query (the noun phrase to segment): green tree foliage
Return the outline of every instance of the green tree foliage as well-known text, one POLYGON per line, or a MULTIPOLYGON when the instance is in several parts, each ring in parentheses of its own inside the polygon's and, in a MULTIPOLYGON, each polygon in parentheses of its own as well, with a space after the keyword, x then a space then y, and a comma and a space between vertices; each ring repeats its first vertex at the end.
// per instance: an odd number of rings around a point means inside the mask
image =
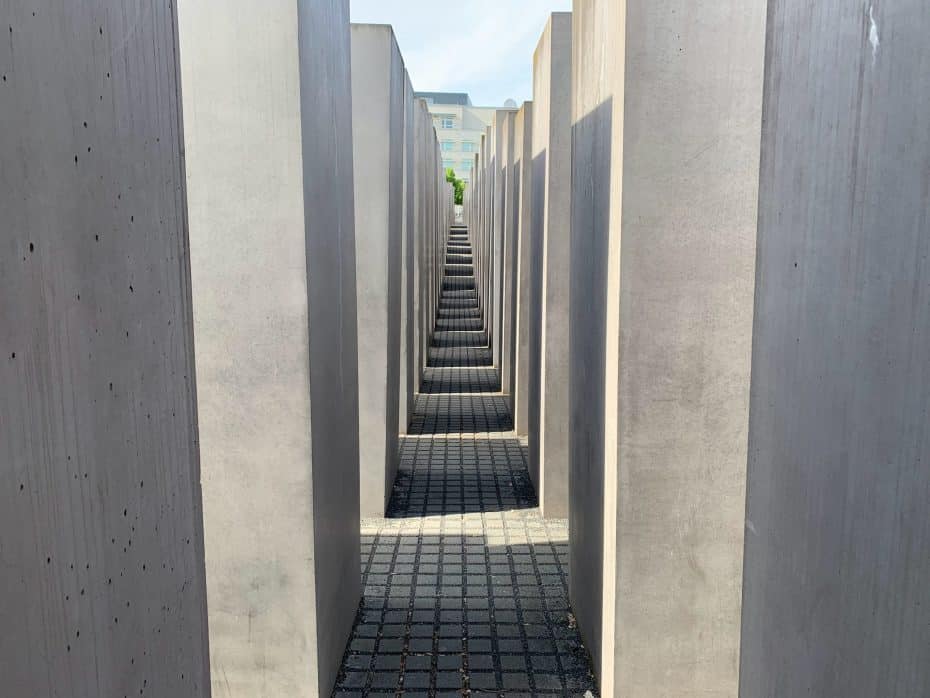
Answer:
POLYGON ((456 176, 453 168, 447 168, 446 173, 446 181, 454 185, 454 203, 457 205, 462 205, 463 201, 465 186, 465 182, 457 177, 456 176))

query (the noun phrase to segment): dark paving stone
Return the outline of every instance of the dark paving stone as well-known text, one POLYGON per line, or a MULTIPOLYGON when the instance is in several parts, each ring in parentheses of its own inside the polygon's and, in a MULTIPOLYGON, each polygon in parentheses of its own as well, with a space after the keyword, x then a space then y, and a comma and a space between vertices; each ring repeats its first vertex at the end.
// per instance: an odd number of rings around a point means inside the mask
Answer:
MULTIPOLYGON (((349 641, 335 694, 339 696, 462 696, 466 691, 481 695, 597 695, 589 660, 569 612, 567 522, 541 519, 527 468, 526 444, 512 434, 513 423, 488 346, 473 280, 457 266, 455 276, 447 276, 438 309, 435 338, 429 353, 422 394, 417 394, 409 435, 401 438, 399 468, 386 518, 362 521, 361 567, 364 591, 357 622, 349 641)), ((471 262, 468 242, 450 244, 449 263, 471 262)))

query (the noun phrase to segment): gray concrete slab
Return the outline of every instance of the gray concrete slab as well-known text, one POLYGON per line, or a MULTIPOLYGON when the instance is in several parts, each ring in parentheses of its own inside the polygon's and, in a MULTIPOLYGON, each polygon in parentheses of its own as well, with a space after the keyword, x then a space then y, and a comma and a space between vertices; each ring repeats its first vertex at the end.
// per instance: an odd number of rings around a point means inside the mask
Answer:
POLYGON ((415 332, 416 321, 414 300, 415 286, 414 282, 416 209, 415 184, 416 167, 414 158, 415 124, 415 110, 416 100, 409 75, 405 70, 404 79, 403 169, 403 212, 401 296, 401 330, 399 406, 399 433, 406 433, 413 412, 415 393, 419 386, 416 367, 415 332))
POLYGON ((495 312, 491 329, 491 341, 494 363, 503 375, 505 368, 504 362, 505 331, 507 308, 505 289, 507 258, 507 233, 508 179, 512 154, 512 143, 509 138, 509 128, 513 120, 513 110, 496 110, 492 127, 494 146, 494 152, 492 168, 493 208, 493 226, 491 232, 491 301, 495 312))
POLYGON ((930 684, 930 463, 930 227, 928 202, 930 83, 930 15, 922 3, 864 4, 769 1, 752 381, 740 678, 740 696, 807 695, 900 697, 926 695, 930 684))
POLYGON ((764 1, 687 7, 662 3, 623 6, 603 0, 577 0, 574 9, 571 391, 571 599, 605 696, 730 696, 737 695, 746 457, 765 10, 764 1))
POLYGON ((498 278, 497 267, 499 255, 495 253, 499 212, 499 192, 497 188, 499 177, 498 169, 497 132, 493 126, 488 126, 486 132, 486 164, 484 172, 484 184, 486 191, 486 220, 483 232, 484 238, 482 243, 485 266, 483 284, 485 288, 486 306, 486 322, 489 345, 492 351, 492 361, 499 366, 499 352, 497 348, 499 316, 499 288, 495 282, 498 278))
POLYGON ((184 3, 179 10, 199 406, 213 693, 220 696, 327 694, 331 689, 361 593, 357 574, 358 512, 357 367, 348 12, 347 2, 337 0, 315 3, 184 3))
POLYGON ((530 363, 530 332, 532 275, 532 186, 533 176, 532 133, 532 102, 525 102, 515 116, 515 168, 514 173, 516 265, 515 280, 517 287, 515 296, 514 365, 512 380, 512 400, 516 434, 524 436, 528 433, 530 363))
POLYGON ((539 195, 532 200, 536 211, 534 236, 538 236, 541 249, 539 292, 539 322, 532 338, 538 343, 538 400, 530 399, 538 411, 535 427, 530 430, 531 450, 530 471, 536 486, 543 515, 547 517, 566 517, 568 512, 569 332, 569 236, 571 189, 571 90, 572 42, 571 13, 552 13, 534 54, 534 94, 533 125, 534 159, 538 158, 539 195))
POLYGON ((171 4, 130 1, 120 4, 91 0, 81 3, 4 3, 0 8, 0 222, 0 581, 0 695, 33 698, 147 695, 206 698, 210 693, 193 335, 175 17, 171 4))
POLYGON ((500 164, 501 214, 500 233, 501 281, 500 356, 499 367, 501 379, 501 389, 506 395, 511 411, 513 407, 514 361, 515 351, 514 347, 516 300, 517 285, 515 275, 517 266, 516 257, 517 252, 516 237, 518 208, 516 203, 515 188, 515 111, 505 111, 500 121, 500 130, 502 159, 500 164))
POLYGON ((356 273, 358 285, 359 396, 361 516, 376 516, 384 513, 397 470, 401 318, 401 289, 404 224, 404 101, 405 71, 391 26, 352 24, 352 43, 353 145, 355 154, 356 273))
POLYGON ((417 262, 415 268, 415 306, 418 358, 417 362, 418 386, 422 386, 423 374, 433 337, 433 325, 438 304, 441 266, 444 261, 440 256, 445 250, 439 239, 438 211, 439 181, 443 178, 437 140, 429 111, 424 100, 418 98, 415 110, 415 139, 414 148, 415 174, 415 214, 417 262))
POLYGON ((492 142, 489 129, 482 137, 480 149, 481 170, 482 176, 481 181, 480 222, 478 230, 477 253, 480 263, 478 269, 477 283, 479 284, 479 295, 486 328, 490 329, 493 325, 493 308, 490 297, 489 288, 490 243, 489 239, 490 231, 493 221, 492 199, 493 191, 491 187, 492 182, 490 166, 492 142))
MULTIPOLYGON (((414 258, 413 279, 414 289, 413 310, 414 314, 415 376, 415 390, 420 391, 426 358, 426 338, 429 333, 424 321, 425 311, 425 294, 426 284, 424 260, 424 242, 422 206, 423 173, 421 167, 413 167, 414 202, 413 206, 414 228, 413 232, 414 242, 414 258)), ((423 99, 416 99, 414 104, 413 125, 413 161, 420 163, 426 125, 429 114, 423 99)))

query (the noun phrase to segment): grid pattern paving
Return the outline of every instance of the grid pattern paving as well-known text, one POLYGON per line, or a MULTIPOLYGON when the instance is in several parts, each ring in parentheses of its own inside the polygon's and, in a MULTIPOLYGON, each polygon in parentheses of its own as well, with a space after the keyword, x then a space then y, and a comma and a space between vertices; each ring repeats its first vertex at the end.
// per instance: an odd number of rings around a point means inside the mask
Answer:
POLYGON ((492 393, 500 391, 500 380, 498 372, 494 368, 477 366, 473 367, 427 368, 424 374, 424 379, 421 389, 424 394, 459 393, 492 393))
MULTIPOLYGON (((567 521, 540 518, 526 464, 526 445, 512 434, 512 420, 480 326, 480 312, 472 278, 456 278, 452 284, 447 277, 437 319, 437 329, 424 379, 424 393, 417 396, 409 435, 401 439, 399 470, 386 518, 362 520, 361 567, 365 592, 334 695, 343 696, 593 695, 596 690, 589 662, 568 605, 567 568, 568 564, 567 521)), ((470 247, 450 242, 450 248, 470 259, 470 247)))

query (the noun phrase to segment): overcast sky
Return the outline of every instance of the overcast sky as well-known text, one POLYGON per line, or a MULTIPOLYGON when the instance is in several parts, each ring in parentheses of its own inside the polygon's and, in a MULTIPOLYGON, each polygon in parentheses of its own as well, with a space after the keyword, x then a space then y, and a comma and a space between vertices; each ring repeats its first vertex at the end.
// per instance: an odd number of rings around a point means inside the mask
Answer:
POLYGON ((510 97, 519 104, 532 98, 532 56, 549 13, 571 10, 571 0, 350 0, 352 22, 392 24, 415 91, 467 91, 476 106, 499 106, 510 97))

